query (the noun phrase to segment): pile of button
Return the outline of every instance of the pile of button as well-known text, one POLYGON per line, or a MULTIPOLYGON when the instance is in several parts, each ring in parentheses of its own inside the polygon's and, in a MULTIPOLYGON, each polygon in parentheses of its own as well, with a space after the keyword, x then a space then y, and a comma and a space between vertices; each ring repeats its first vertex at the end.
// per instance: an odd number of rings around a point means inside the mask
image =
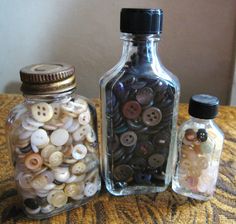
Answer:
POLYGON ((69 97, 61 101, 49 103, 45 102, 37 102, 33 104, 22 106, 13 110, 16 114, 17 121, 12 131, 13 145, 15 155, 16 178, 19 191, 23 198, 26 212, 30 215, 51 213, 63 208, 72 206, 76 203, 80 204, 97 193, 100 189, 99 163, 98 158, 96 135, 94 128, 94 110, 82 97, 71 98, 69 97))
POLYGON ((214 163, 210 164, 208 163, 212 158, 212 153, 214 152, 215 144, 214 140, 209 136, 206 130, 201 128, 196 131, 189 129, 185 130, 181 145, 180 158, 177 177, 178 176, 180 186, 184 188, 193 192, 208 193, 213 192, 215 183, 216 183, 218 170, 214 163))
POLYGON ((143 52, 139 55, 135 54, 131 56, 131 62, 126 64, 125 68, 121 72, 120 78, 114 78, 109 81, 106 86, 106 106, 108 157, 109 165, 111 168, 111 181, 113 181, 115 188, 122 188, 127 186, 146 185, 163 186, 165 183, 165 175, 170 145, 172 130, 173 113, 175 97, 175 88, 167 81, 158 77, 152 72, 151 65, 145 67, 144 58, 144 53, 147 48, 139 48, 143 52))

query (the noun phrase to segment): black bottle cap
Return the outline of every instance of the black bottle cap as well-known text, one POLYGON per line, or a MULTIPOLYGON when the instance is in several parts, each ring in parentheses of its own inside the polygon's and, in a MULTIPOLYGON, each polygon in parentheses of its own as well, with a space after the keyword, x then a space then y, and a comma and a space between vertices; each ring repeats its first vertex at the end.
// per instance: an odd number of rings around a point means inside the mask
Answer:
POLYGON ((160 9, 144 9, 124 8, 121 10, 120 23, 120 31, 125 33, 142 34, 161 34, 162 30, 163 16, 163 11, 160 9))
POLYGON ((189 104, 189 114, 193 117, 203 119, 211 119, 215 118, 218 112, 219 99, 217 97, 209 95, 203 94, 199 94, 191 97, 189 104))

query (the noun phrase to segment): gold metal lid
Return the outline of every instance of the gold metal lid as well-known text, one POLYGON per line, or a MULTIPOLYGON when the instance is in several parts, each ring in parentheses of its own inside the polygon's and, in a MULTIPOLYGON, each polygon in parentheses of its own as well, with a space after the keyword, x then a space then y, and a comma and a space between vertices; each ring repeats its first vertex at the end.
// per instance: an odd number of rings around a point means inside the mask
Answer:
POLYGON ((75 70, 73 66, 63 63, 43 63, 41 64, 36 64, 24 67, 20 71, 20 75, 22 83, 21 90, 24 94, 41 95, 60 93, 73 90, 76 86, 75 70))

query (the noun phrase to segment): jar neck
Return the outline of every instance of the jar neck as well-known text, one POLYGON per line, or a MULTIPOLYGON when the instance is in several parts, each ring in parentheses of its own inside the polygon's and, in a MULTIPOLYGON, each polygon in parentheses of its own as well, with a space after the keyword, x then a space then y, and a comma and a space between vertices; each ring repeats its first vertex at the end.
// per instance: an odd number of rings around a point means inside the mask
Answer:
POLYGON ((161 64, 158 53, 158 42, 160 38, 158 34, 150 34, 146 35, 134 34, 122 33, 121 38, 123 41, 123 49, 121 59, 127 62, 129 61, 133 64, 145 64, 145 63, 149 64, 156 63, 161 64))
POLYGON ((54 94, 37 95, 23 94, 25 98, 25 101, 30 104, 30 103, 39 102, 60 102, 66 100, 64 101, 71 99, 75 91, 76 90, 71 90, 66 92, 54 94))
POLYGON ((204 119, 196 118, 191 116, 191 118, 192 122, 196 123, 205 124, 213 124, 214 120, 212 119, 204 119))

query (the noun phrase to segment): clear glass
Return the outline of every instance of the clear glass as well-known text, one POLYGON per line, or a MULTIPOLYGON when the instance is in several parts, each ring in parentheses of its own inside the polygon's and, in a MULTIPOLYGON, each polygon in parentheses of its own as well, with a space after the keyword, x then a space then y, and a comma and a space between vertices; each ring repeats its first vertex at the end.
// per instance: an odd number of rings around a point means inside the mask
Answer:
POLYGON ((160 192, 165 190, 169 184, 172 176, 173 164, 173 155, 176 145, 176 125, 180 88, 178 79, 161 64, 157 51, 158 42, 159 38, 158 35, 135 35, 122 33, 123 46, 123 50, 121 58, 117 65, 115 66, 102 77, 100 81, 100 93, 102 105, 102 150, 101 157, 103 174, 107 190, 114 195, 124 195, 156 192, 160 192))
POLYGON ((8 118, 7 123, 9 148, 11 149, 11 155, 13 164, 15 171, 15 179, 18 192, 22 199, 22 206, 27 216, 31 218, 38 219, 47 218, 61 212, 70 210, 88 202, 100 191, 101 185, 99 170, 99 166, 96 119, 96 111, 92 102, 85 98, 72 92, 50 95, 26 95, 23 103, 13 108, 8 118))
POLYGON ((223 133, 214 122, 213 120, 208 120, 202 119, 192 118, 180 126, 178 134, 178 154, 176 157, 176 166, 172 181, 172 187, 175 192, 186 196, 200 200, 207 200, 211 198, 214 193, 217 180, 220 160, 220 158, 223 146, 224 135, 223 133))

